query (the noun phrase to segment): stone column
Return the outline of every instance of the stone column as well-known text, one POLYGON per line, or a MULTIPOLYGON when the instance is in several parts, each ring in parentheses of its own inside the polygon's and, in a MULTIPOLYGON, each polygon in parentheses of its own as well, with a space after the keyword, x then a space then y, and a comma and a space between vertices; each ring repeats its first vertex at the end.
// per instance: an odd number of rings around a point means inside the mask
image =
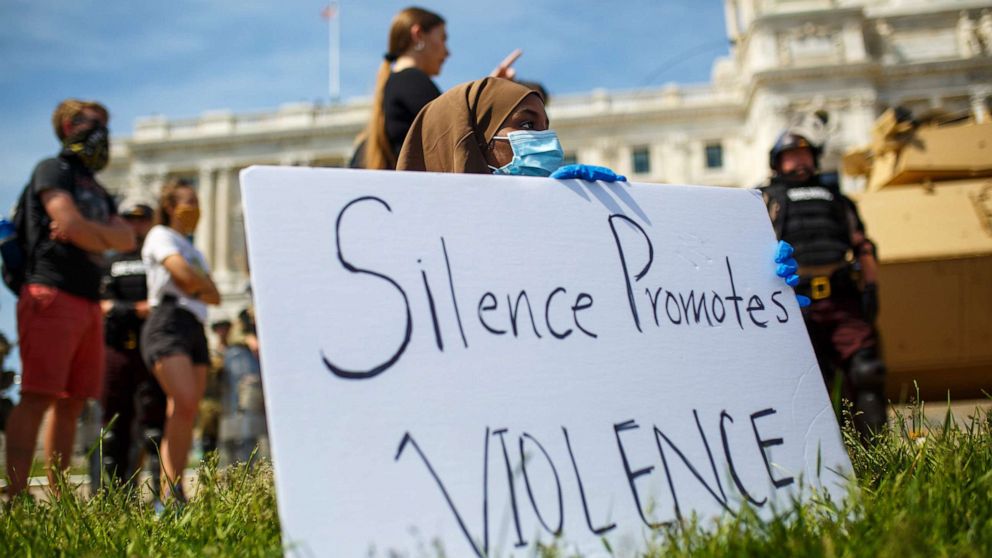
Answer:
POLYGON ((755 5, 755 0, 739 0, 737 7, 738 17, 738 24, 741 33, 746 33, 749 28, 752 21, 760 14, 755 5))
POLYGON ((666 175, 666 179, 671 182, 679 184, 687 184, 691 182, 691 151, 690 140, 687 134, 683 132, 677 132, 671 135, 669 145, 670 164, 666 175))
POLYGON ((897 62, 897 57, 893 49, 892 40, 893 30, 891 25, 886 21, 881 19, 876 21, 875 28, 880 41, 879 51, 878 53, 883 64, 891 64, 897 62))
POLYGON ((738 41, 741 31, 738 26, 739 22, 737 0, 724 0, 725 18, 725 26, 728 37, 731 41, 736 43, 738 41))
POLYGON ((231 192, 229 215, 229 262, 232 275, 232 279, 234 288, 240 288, 248 278, 247 251, 244 223, 243 206, 240 187, 240 180, 236 179, 231 192))
POLYGON ((978 39, 976 26, 967 11, 961 11, 959 17, 956 30, 959 53, 963 58, 971 58, 981 53, 982 48, 978 39))
POLYGON ((651 168, 650 176, 652 180, 664 180, 667 170, 665 156, 667 145, 665 140, 651 142, 649 156, 651 168))
POLYGON ((212 264, 214 277, 221 283, 227 284, 230 274, 230 211, 232 180, 232 168, 222 168, 218 169, 215 199, 215 205, 213 209, 214 229, 214 237, 213 241, 214 257, 212 264))
POLYGON ((867 57, 867 53, 865 45, 863 26, 861 21, 855 20, 848 20, 843 24, 842 31, 842 39, 844 60, 850 63, 866 61, 867 57))
MULTIPOLYGON (((842 137, 834 139, 849 147, 863 145, 866 138, 870 138, 876 118, 877 96, 876 91, 866 90, 859 93, 852 93, 849 103, 845 110, 839 111, 841 117, 839 129, 842 137)), ((867 179, 863 176, 851 176, 842 173, 841 188, 844 193, 856 193, 865 191, 867 184, 867 179)))
POLYGON ((204 255, 211 267, 215 266, 213 251, 213 235, 214 225, 213 211, 215 190, 214 169, 208 166, 204 166, 199 168, 198 189, 198 196, 201 213, 201 217, 194 235, 195 245, 204 255))
POLYGON ((975 119, 976 123, 983 123, 989 121, 990 117, 988 103, 989 97, 992 96, 992 89, 980 89, 972 92, 970 99, 971 109, 975 119))
POLYGON ((977 26, 977 33, 984 47, 985 54, 992 56, 992 10, 986 9, 982 9, 977 26))

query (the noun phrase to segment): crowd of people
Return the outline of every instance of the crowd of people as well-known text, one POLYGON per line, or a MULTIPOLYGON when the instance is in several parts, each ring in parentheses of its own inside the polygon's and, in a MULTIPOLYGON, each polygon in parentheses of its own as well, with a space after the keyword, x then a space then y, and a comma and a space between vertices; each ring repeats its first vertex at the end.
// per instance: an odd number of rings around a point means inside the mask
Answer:
POLYGON ((99 462, 112 478, 123 479, 131 477, 132 423, 137 416, 144 429, 161 432, 149 437, 154 456, 161 456, 164 495, 176 491, 188 456, 196 410, 204 390, 209 355, 203 328, 207 305, 221 302, 204 257, 189 240, 199 218, 196 192, 189 184, 174 181, 164 186, 157 210, 144 203, 118 209, 113 197, 97 182, 94 176, 109 160, 108 110, 99 103, 70 99, 59 104, 53 116, 54 129, 64 148, 56 156, 38 163, 15 218, 25 247, 25 266, 21 271, 17 315, 22 371, 20 403, 11 412, 6 429, 8 494, 13 497, 25 489, 42 417, 52 409, 44 437, 49 476, 66 466, 72 451, 77 421, 87 398, 100 399, 106 412, 108 436, 99 462), (105 253, 116 254, 106 262, 105 253))
MULTIPOLYGON (((63 144, 58 155, 38 163, 14 215, 15 232, 23 250, 23 267, 13 268, 5 257, 5 281, 18 293, 17 320, 22 369, 19 402, 11 411, 5 427, 8 495, 13 498, 25 490, 43 416, 50 411, 42 438, 51 487, 58 470, 69 466, 78 420, 88 398, 100 401, 103 428, 91 465, 91 483, 95 489, 108 482, 133 483, 144 461, 149 465, 156 502, 167 499, 184 501, 181 482, 191 449, 195 424, 211 377, 213 402, 219 407, 221 377, 231 338, 222 321, 213 324, 218 342, 212 353, 206 338, 207 306, 219 304, 220 296, 204 256, 191 242, 200 216, 196 191, 188 181, 172 180, 163 187, 157 204, 127 199, 120 206, 93 176, 107 164, 109 152, 108 110, 98 102, 69 99, 59 104, 53 115, 54 131, 63 144)), ((200 426, 205 450, 217 448, 219 413, 205 412, 200 426)), ((257 363, 257 342, 250 341, 252 357, 257 363)), ((242 336, 253 340, 253 330, 242 336)))
MULTIPOLYGON (((157 501, 184 501, 182 475, 188 461, 198 414, 203 448, 208 451, 218 448, 218 422, 226 409, 261 409, 260 384, 240 380, 258 376, 258 346, 250 310, 238 317, 239 339, 234 340, 229 319, 209 324, 217 342, 212 351, 207 342, 208 306, 222 302, 207 261, 191 240, 200 216, 195 186, 177 179, 165 184, 156 205, 128 200, 120 205, 94 178, 109 159, 108 110, 97 102, 68 99, 55 109, 52 126, 62 146, 59 153, 37 165, 13 219, 25 262, 20 276, 9 279, 5 253, 5 279, 18 293, 17 319, 22 368, 21 397, 6 426, 8 497, 24 492, 43 415, 51 410, 43 441, 49 477, 69 464, 78 417, 87 398, 99 399, 103 410, 104 434, 93 471, 93 484, 133 482, 143 458, 151 464, 157 501), (225 384, 221 369, 235 379, 225 384)), ((627 180, 609 169, 580 164, 564 165, 563 151, 545 110, 546 95, 540 87, 515 81, 512 65, 521 52, 515 51, 488 76, 441 92, 433 82, 448 55, 444 18, 421 8, 407 8, 395 16, 379 70, 370 122, 357 141, 352 166, 372 169, 536 176, 617 182, 627 180)), ((798 264, 785 244, 776 256, 776 273, 798 289, 801 305, 815 299, 806 315, 811 332, 822 332, 824 375, 838 366, 859 380, 845 384, 852 398, 873 409, 885 371, 876 355, 872 319, 846 301, 822 292, 822 276, 839 296, 851 290, 840 279, 851 275, 843 254, 853 248, 869 275, 874 254, 851 203, 817 173, 815 148, 792 134, 784 135, 771 154, 774 177, 765 194, 780 237, 799 247, 798 264), (812 208, 802 202, 827 198, 789 196, 799 186, 824 188, 831 197, 828 205, 812 208), (827 243, 809 225, 826 222, 827 243), (872 390, 863 398, 858 389, 872 390)), ((867 422, 876 429, 881 425, 874 413, 867 422)))

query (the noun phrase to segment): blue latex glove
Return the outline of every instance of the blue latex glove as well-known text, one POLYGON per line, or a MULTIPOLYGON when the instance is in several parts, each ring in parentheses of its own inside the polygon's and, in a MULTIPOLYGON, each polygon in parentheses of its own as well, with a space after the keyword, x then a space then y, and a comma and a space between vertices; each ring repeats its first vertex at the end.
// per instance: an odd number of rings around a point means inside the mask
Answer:
POLYGON ((550 175, 551 178, 558 179, 569 179, 576 178, 588 181, 623 182, 627 181, 626 177, 615 173, 614 171, 605 167, 581 164, 570 164, 559 168, 550 175))
MULTIPOLYGON (((798 265, 796 261, 793 257, 794 249, 788 242, 780 240, 775 253, 776 275, 785 279, 786 284, 792 287, 796 287, 799 283, 800 279, 796 273, 798 269, 798 265)), ((805 307, 810 305, 811 301, 808 297, 801 295, 796 295, 797 300, 800 307, 805 307)))

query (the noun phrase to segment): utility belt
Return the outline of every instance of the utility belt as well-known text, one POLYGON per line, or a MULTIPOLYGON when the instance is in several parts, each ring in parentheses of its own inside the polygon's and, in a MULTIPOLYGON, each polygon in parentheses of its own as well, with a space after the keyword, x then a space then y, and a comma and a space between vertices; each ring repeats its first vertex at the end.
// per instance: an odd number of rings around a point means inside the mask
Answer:
POLYGON ((796 293, 809 297, 812 301, 823 300, 831 297, 857 295, 858 287, 856 270, 850 265, 844 265, 827 275, 800 276, 800 283, 795 289, 796 293))
POLYGON ((105 324, 105 342, 107 346, 120 350, 130 351, 137 350, 140 337, 140 330, 127 325, 116 327, 109 324, 105 324))
POLYGON ((144 320, 137 317, 134 313, 132 308, 125 307, 126 301, 117 301, 114 308, 104 317, 104 332, 106 345, 119 350, 130 351, 137 349, 141 330, 144 320))

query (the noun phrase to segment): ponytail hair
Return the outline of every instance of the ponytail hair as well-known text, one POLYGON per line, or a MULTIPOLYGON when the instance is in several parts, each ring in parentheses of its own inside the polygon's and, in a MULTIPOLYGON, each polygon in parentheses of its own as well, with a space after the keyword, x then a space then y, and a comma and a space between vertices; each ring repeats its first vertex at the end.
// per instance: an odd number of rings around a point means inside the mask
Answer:
POLYGON ((384 89, 391 72, 392 63, 412 47, 411 28, 418 24, 423 31, 428 32, 437 26, 446 23, 441 16, 425 9, 416 7, 409 7, 397 13, 392 22, 389 35, 388 49, 378 70, 369 124, 363 134, 365 139, 365 169, 395 169, 397 156, 394 152, 386 132, 384 106, 384 89))

